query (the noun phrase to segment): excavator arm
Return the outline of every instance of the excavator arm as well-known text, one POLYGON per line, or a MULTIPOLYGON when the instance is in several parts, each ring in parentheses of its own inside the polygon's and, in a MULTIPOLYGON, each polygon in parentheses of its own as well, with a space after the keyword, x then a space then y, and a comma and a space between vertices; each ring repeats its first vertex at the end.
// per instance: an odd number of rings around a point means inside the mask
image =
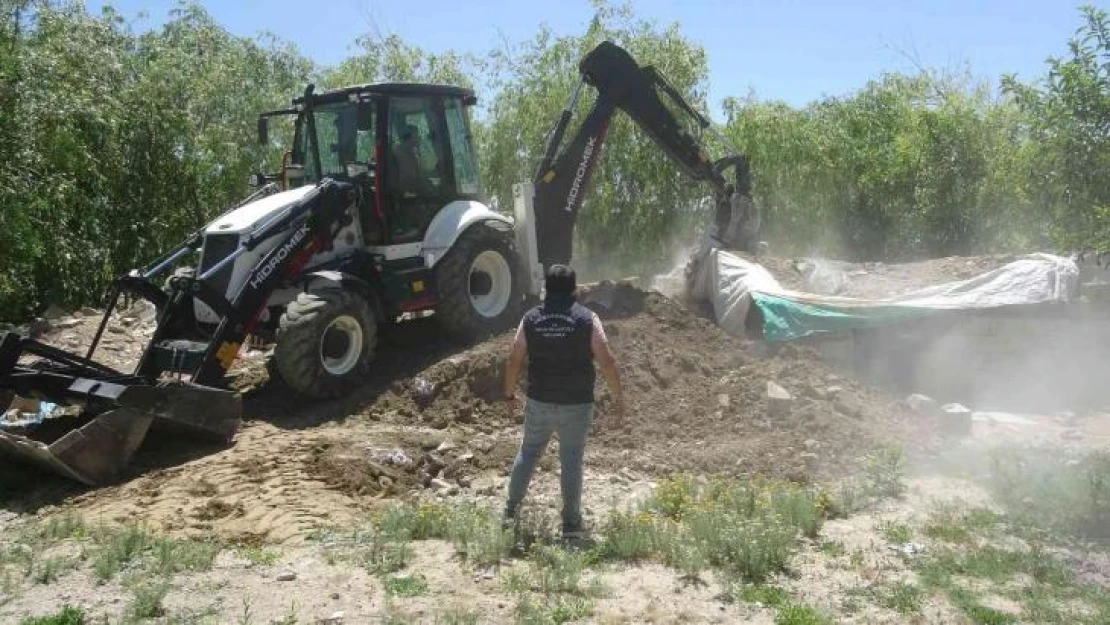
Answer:
POLYGON ((686 102, 679 93, 652 66, 640 66, 628 52, 611 42, 602 42, 578 64, 581 78, 550 136, 542 159, 534 176, 534 208, 537 258, 542 267, 570 262, 574 224, 605 141, 612 117, 618 109, 624 111, 691 179, 708 183, 713 188, 716 207, 715 227, 711 233, 720 246, 736 249, 748 249, 754 245, 759 220, 750 196, 750 180, 747 158, 735 152, 712 162, 700 141, 687 128, 695 125, 699 130, 713 131, 711 122, 686 102), (560 149, 583 86, 588 84, 598 91, 592 107, 564 149, 560 149), (730 181, 724 176, 730 167, 736 176, 730 181))

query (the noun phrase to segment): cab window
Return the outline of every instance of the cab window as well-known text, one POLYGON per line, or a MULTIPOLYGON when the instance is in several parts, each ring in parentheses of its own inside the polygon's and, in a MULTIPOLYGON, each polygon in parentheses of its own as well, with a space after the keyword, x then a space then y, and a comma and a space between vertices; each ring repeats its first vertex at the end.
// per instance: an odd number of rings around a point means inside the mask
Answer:
POLYGON ((457 194, 475 196, 480 193, 480 185, 476 160, 474 156, 473 138, 470 132, 469 119, 460 97, 449 97, 444 99, 444 108, 447 130, 449 137, 452 156, 453 170, 457 194))
POLYGON ((390 120, 390 149, 394 192, 403 197, 437 197, 443 194, 446 179, 443 168, 446 163, 443 143, 436 122, 434 107, 436 101, 430 98, 394 98, 391 103, 390 120))
POLYGON ((450 161, 441 122, 442 99, 425 97, 397 97, 390 100, 388 119, 388 202, 391 240, 398 243, 420 240, 430 221, 453 193, 453 177, 448 169, 450 161))

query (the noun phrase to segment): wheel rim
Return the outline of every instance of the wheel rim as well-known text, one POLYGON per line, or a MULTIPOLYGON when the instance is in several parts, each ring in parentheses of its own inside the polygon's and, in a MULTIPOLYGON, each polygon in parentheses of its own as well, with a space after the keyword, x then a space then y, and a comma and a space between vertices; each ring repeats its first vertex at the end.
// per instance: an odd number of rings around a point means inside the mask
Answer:
POLYGON ((476 257, 470 267, 468 282, 468 291, 473 309, 480 315, 487 318, 496 317, 504 311, 511 297, 512 289, 512 274, 509 264, 502 254, 492 250, 485 250, 476 257))
POLYGON ((343 315, 334 319, 325 330, 320 341, 320 360, 325 370, 332 375, 345 375, 355 368, 361 357, 363 348, 363 330, 361 325, 353 316, 343 315))

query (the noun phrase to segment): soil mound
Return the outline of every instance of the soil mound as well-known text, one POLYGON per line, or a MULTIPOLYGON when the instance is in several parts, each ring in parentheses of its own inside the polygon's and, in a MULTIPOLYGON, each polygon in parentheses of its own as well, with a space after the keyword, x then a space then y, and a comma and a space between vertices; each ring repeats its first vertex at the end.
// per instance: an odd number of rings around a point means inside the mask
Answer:
MULTIPOLYGON (((597 421, 588 458, 591 465, 612 469, 627 467, 654 473, 679 470, 711 473, 756 474, 804 480, 848 471, 854 458, 880 441, 901 438, 905 432, 898 404, 821 364, 815 351, 786 344, 773 353, 760 352, 755 346, 732 337, 671 299, 622 284, 606 283, 583 292, 581 300, 600 315, 619 362, 626 387, 629 414, 624 428, 616 431, 605 422, 611 403, 599 375, 597 421), (768 400, 768 383, 776 384, 789 393, 789 400, 768 400)), ((507 466, 515 449, 501 444, 492 449, 473 448, 472 440, 516 426, 521 418, 498 400, 503 363, 509 340, 506 334, 438 362, 410 378, 398 381, 360 413, 372 420, 427 426, 440 431, 474 454, 469 467, 507 466)), ((423 464, 445 464, 446 459, 423 464)))
MULTIPOLYGON (((7 509, 28 512, 59 504, 98 519, 149 523, 168 531, 240 540, 297 541, 317 527, 356 518, 384 500, 427 489, 446 494, 467 490, 497 496, 518 444, 520 419, 499 396, 508 332, 466 349, 448 345, 429 325, 412 322, 390 329, 393 345, 380 353, 375 381, 354 396, 333 402, 306 402, 266 379, 263 351, 249 350, 237 365, 254 390, 248 398, 249 418, 231 447, 202 450, 183 440, 144 443, 126 477, 117 485, 92 491, 47 475, 23 484, 5 501, 7 509)), ((683 471, 712 474, 759 475, 805 481, 851 471, 855 458, 881 440, 906 440, 908 425, 901 418, 899 405, 819 362, 815 352, 786 344, 776 351, 732 337, 672 299, 623 284, 606 283, 584 290, 580 299, 601 316, 625 380, 628 408, 626 426, 618 430, 606 421, 611 405, 599 375, 597 419, 586 456, 590 471, 620 475, 628 469, 651 476, 683 471), (780 398, 768 397, 769 382, 781 388, 780 398)), ((136 354, 147 337, 142 320, 131 334, 112 332, 108 354, 136 354)), ((65 348, 96 322, 89 313, 43 337, 65 348)), ((554 470, 558 456, 548 453, 541 466, 554 470)))

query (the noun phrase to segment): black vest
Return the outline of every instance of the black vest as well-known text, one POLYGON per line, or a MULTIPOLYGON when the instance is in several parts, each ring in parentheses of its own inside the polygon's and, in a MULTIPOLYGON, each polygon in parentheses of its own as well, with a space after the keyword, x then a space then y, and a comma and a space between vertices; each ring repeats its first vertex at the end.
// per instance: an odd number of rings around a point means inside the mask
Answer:
POLYGON ((528 311, 523 320, 528 356, 528 397, 541 402, 557 404, 588 404, 594 401, 595 372, 591 344, 593 325, 593 313, 569 297, 549 297, 544 304, 528 311))

